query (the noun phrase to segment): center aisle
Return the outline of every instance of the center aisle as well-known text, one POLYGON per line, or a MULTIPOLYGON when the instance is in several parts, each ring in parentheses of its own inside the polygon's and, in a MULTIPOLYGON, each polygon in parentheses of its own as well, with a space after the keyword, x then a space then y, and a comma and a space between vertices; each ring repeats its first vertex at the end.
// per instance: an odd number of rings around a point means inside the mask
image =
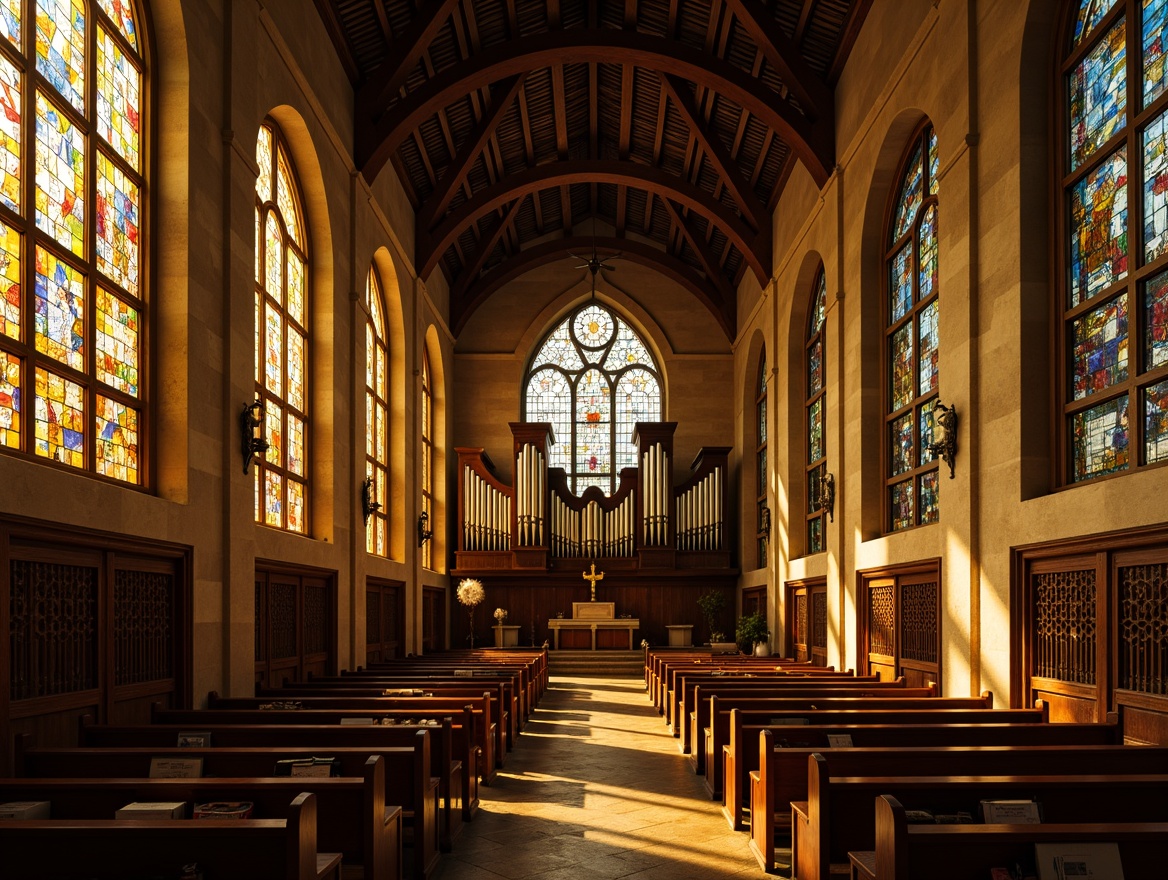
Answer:
POLYGON ((454 852, 443 854, 435 880, 486 880, 532 878, 543 880, 673 880, 762 876, 744 833, 731 832, 718 804, 708 798, 702 778, 696 775, 649 701, 641 678, 553 677, 547 691, 492 786, 480 788, 481 809, 454 842, 454 852))

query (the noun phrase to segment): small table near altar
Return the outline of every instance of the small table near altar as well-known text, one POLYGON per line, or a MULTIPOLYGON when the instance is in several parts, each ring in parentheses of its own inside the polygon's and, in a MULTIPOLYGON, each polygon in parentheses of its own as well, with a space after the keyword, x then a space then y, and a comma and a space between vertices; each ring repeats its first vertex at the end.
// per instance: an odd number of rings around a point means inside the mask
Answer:
POLYGON ((634 630, 639 629, 639 618, 616 618, 614 602, 573 602, 571 619, 557 618, 549 620, 548 624, 553 633, 553 649, 570 648, 595 650, 602 649, 633 649, 634 630))

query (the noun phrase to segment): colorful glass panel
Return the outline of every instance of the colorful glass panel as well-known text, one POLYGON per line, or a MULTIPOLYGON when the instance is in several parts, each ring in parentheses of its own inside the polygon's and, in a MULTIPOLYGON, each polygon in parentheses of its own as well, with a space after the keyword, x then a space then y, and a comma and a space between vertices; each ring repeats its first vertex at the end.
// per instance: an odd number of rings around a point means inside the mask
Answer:
POLYGON ((375 400, 373 396, 369 393, 367 388, 365 403, 365 423, 367 427, 366 436, 366 456, 373 457, 375 453, 375 400))
POLYGON ((387 376, 387 354, 384 344, 379 341, 376 350, 375 383, 373 387, 378 395, 383 399, 388 399, 387 376))
POLYGON ((937 290, 938 258, 937 223, 937 207, 931 204, 924 213, 919 233, 919 278, 918 301, 925 301, 937 290))
POLYGON ((375 422, 376 442, 375 455, 379 462, 386 462, 388 454, 387 443, 387 434, 388 422, 386 409, 384 405, 378 403, 375 408, 375 422))
POLYGON ((36 35, 37 70, 74 108, 85 113, 85 13, 83 0, 37 0, 36 35))
POLYGON ((283 481, 281 475, 271 470, 264 470, 264 489, 263 512, 265 524, 277 528, 283 526, 283 481))
POLYGON ((289 316, 303 327, 305 323, 305 265, 298 255, 291 251, 287 251, 287 311, 289 316))
POLYGON ((938 371, 939 337, 938 320, 939 302, 935 300, 920 311, 918 317, 919 327, 918 334, 919 342, 918 387, 917 396, 924 396, 935 390, 938 385, 938 371))
POLYGON ((0 447, 20 448, 21 418, 21 359, 0 349, 0 447))
POLYGON ((98 0, 102 9, 113 22, 132 47, 137 48, 137 36, 133 18, 133 4, 128 0, 98 0))
POLYGON ((811 320, 810 335, 815 335, 824 328, 826 313, 826 288, 825 273, 821 271, 818 276, 818 282, 811 311, 811 320))
POLYGON ((281 149, 278 156, 277 171, 276 201, 281 215, 283 219, 290 239, 299 245, 303 245, 301 234, 298 205, 295 195, 295 191, 285 155, 281 149))
POLYGON ((138 457, 139 439, 138 410, 98 394, 96 398, 95 453, 95 465, 97 473, 129 483, 138 483, 138 457))
POLYGON ((935 406, 938 401, 937 397, 919 407, 918 422, 919 431, 918 454, 918 464, 922 466, 935 460, 936 456, 930 446, 934 442, 935 422, 935 406))
POLYGON ((819 398, 812 403, 808 409, 808 433, 807 452, 809 461, 814 462, 824 457, 823 412, 823 398, 819 398))
POLYGON ((812 554, 824 551, 823 534, 823 520, 821 515, 808 520, 808 553, 812 554))
POLYGON ((24 139, 22 128, 22 80, 19 71, 4 56, 0 55, 0 132, 0 202, 15 212, 21 212, 22 196, 21 184, 23 176, 22 151, 21 145, 24 139))
POLYGON ((913 468, 914 426, 914 415, 910 412, 892 422, 890 430, 891 454, 891 473, 894 475, 903 473, 913 468))
POLYGON ((265 287, 267 294, 279 303, 283 303, 282 277, 283 269, 283 237, 280 231, 279 222, 274 213, 269 213, 265 225, 265 287))
POLYGON ((899 240, 912 227, 924 196, 924 166, 922 160, 922 143, 918 141, 906 170, 900 189, 900 196, 896 205, 892 242, 899 240))
POLYGON ((84 256, 84 241, 85 137, 38 89, 36 96, 36 184, 35 195, 37 227, 78 256, 84 256))
POLYGON ((1142 19, 1143 107, 1147 107, 1164 92, 1168 81, 1166 77, 1164 54, 1164 38, 1168 25, 1168 0, 1144 0, 1142 19))
POLYGON ((939 519, 939 474, 936 469, 920 475, 918 491, 920 524, 936 523, 939 519))
POLYGON ((99 150, 96 155, 97 186, 96 199, 96 248, 98 269, 133 295, 138 295, 139 279, 139 227, 140 207, 138 187, 99 150))
POLYGON ((1071 254, 1069 307, 1073 308, 1082 302, 1095 296, 1127 274, 1127 165, 1125 151, 1119 150, 1105 161, 1071 189, 1071 254))
POLYGON ((374 331, 379 339, 384 339, 386 335, 382 313, 380 290, 372 270, 369 275, 367 283, 366 300, 374 331))
POLYGON ((305 484, 289 479, 287 483, 288 497, 287 507, 288 515, 288 522, 287 527, 289 531, 300 534, 304 533, 306 527, 305 516, 305 484))
POLYGON ((577 315, 573 325, 576 338, 584 348, 597 348, 607 344, 613 335, 615 327, 615 318, 606 310, 594 304, 581 310, 577 315))
POLYGON ((259 131, 257 141, 256 161, 259 171, 256 186, 257 196, 261 202, 267 202, 272 200, 272 131, 266 126, 262 126, 259 131))
POLYGON ((268 400, 265 403, 264 422, 263 427, 265 440, 268 445, 266 456, 267 461, 276 465, 282 465, 284 456, 282 410, 278 403, 268 400))
POLYGON ((1087 55, 1070 76, 1068 86, 1069 95, 1071 167, 1076 169, 1125 124, 1127 94, 1125 22, 1121 19, 1087 55))
POLYGON ((644 344, 639 338, 630 333, 621 333, 621 323, 617 321, 617 336, 603 364, 605 370, 615 372, 634 364, 652 364, 654 361, 644 344))
POLYGON ((302 411, 305 409, 305 338, 293 328, 289 326, 287 336, 287 402, 293 407, 302 411))
POLYGON ((912 249, 911 244, 906 244, 893 258, 891 264, 891 322, 894 323, 902 318, 911 310, 913 302, 913 282, 912 249))
POLYGON ((103 28, 99 28, 97 43, 97 110, 96 117, 98 134, 136 171, 139 167, 140 135, 140 77, 139 72, 117 43, 103 28))
POLYGON ((287 418, 287 460, 286 467, 289 472, 301 477, 305 476, 305 426, 303 420, 289 414, 287 418))
POLYGON ((1127 296, 1122 295, 1084 314, 1073 322, 1073 351, 1074 399, 1080 399, 1126 380, 1128 359, 1127 296))
POLYGON ((1144 393, 1145 405, 1145 459, 1148 464, 1168 460, 1168 379, 1147 388, 1144 393))
POLYGON ((620 374, 616 384, 615 399, 615 465, 617 473, 622 467, 635 467, 638 463, 638 448, 631 438, 636 422, 652 421, 658 418, 661 408, 659 387, 655 376, 645 369, 633 368, 620 374))
POLYGON ((0 35, 7 39, 19 50, 22 43, 21 30, 22 8, 22 0, 0 0, 0 35))
POLYGON ((278 396, 282 396, 283 391, 282 378, 283 356, 283 324, 282 317, 277 309, 268 304, 266 308, 265 331, 265 383, 268 390, 278 396))
POLYGON ((915 524, 913 480, 907 480, 890 486, 891 526, 894 531, 911 527, 915 524))
POLYGON ((366 343, 366 373, 365 380, 367 388, 372 388, 374 384, 374 376, 376 353, 376 340, 372 326, 368 322, 365 327, 366 343))
POLYGON ((77 467, 84 467, 85 416, 84 411, 84 387, 39 367, 35 370, 35 450, 37 455, 77 467))
POLYGON ((21 253, 21 237, 20 233, 0 220, 0 334, 15 339, 20 339, 22 318, 21 253))
POLYGON ((99 286, 96 296, 96 329, 95 333, 96 373, 98 380, 126 394, 137 397, 139 392, 139 312, 99 286))
POLYGON ((1168 135, 1168 114, 1160 114, 1146 128, 1143 135, 1143 177, 1144 199, 1143 232, 1145 262, 1151 262, 1168 251, 1168 135))
POLYGON ((571 337, 568 323, 564 322, 555 329, 542 346, 534 362, 535 366, 541 366, 545 364, 555 365, 566 371, 573 372, 583 369, 585 364, 571 337))
POLYGON ((261 376, 261 342, 262 334, 258 331, 261 326, 261 295, 258 291, 255 296, 253 326, 258 329, 255 335, 254 374, 258 382, 261 376))
POLYGON ((611 417, 610 386, 604 375, 598 369, 591 369, 584 373, 578 384, 576 396, 577 400, 576 413, 577 422, 590 423, 608 422, 611 417))
POLYGON ((1090 33, 1099 23, 1106 14, 1115 4, 1118 0, 1082 0, 1077 16, 1074 35, 1074 42, 1077 46, 1085 35, 1090 33))
POLYGON ((1129 458, 1128 396, 1123 395, 1118 398, 1084 410, 1074 415, 1071 420, 1072 446, 1074 452, 1073 477, 1075 482, 1127 469, 1129 458))
POLYGON ((35 300, 36 313, 35 318, 36 349, 62 363, 79 370, 85 370, 85 280, 82 274, 39 246, 36 250, 35 300))
POLYGON ((928 143, 929 165, 928 173, 929 181, 929 194, 933 196, 938 195, 939 157, 937 138, 935 130, 930 129, 928 133, 928 143))
POLYGON ((575 466, 576 473, 587 476, 604 477, 603 481, 595 484, 607 490, 611 478, 605 476, 612 473, 611 444, 609 426, 602 422, 585 422, 577 424, 577 452, 575 466))
POLYGON ((895 411, 905 406, 914 399, 913 351, 912 324, 907 324, 893 334, 890 341, 891 384, 890 393, 891 405, 890 410, 895 411))
POLYGON ((1168 273, 1161 273, 1148 280, 1145 287, 1144 310, 1145 334, 1145 369, 1152 369, 1168 363, 1168 273))
POLYGON ((808 350, 808 396, 814 395, 823 388, 823 344, 822 339, 816 339, 811 345, 808 350))

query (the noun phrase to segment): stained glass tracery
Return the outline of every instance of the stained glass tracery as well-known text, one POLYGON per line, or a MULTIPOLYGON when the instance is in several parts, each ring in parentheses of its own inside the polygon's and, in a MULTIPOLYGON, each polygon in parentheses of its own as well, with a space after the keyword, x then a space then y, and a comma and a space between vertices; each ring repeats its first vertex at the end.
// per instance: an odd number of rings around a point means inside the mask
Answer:
POLYGON ((599 485, 606 494, 613 492, 620 469, 637 464, 637 450, 630 437, 636 421, 660 421, 662 408, 659 372, 647 347, 628 324, 607 307, 593 301, 572 312, 545 337, 531 361, 524 383, 523 418, 528 421, 550 421, 557 441, 549 450, 549 466, 565 468, 572 491, 579 493, 588 485, 599 485))
POLYGON ((382 292, 376 271, 372 267, 367 277, 365 298, 369 317, 366 324, 366 462, 365 475, 369 482, 368 496, 378 507, 369 514, 366 524, 366 549, 368 553, 384 557, 388 555, 388 499, 386 495, 388 484, 388 413, 389 409, 388 368, 388 345, 383 317, 382 292))
POLYGON ((806 550, 808 554, 819 553, 825 549, 824 538, 826 528, 825 515, 821 502, 821 488, 826 472, 826 344, 825 326, 826 318, 826 276, 822 266, 817 274, 812 291, 806 334, 804 361, 805 365, 807 397, 804 404, 806 428, 805 456, 806 528, 806 550))

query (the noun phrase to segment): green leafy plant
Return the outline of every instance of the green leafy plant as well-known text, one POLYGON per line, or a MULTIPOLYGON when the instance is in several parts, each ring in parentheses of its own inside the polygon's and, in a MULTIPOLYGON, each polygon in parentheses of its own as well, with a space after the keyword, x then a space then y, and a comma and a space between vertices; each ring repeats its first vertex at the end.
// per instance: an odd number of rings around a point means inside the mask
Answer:
POLYGON ((723 635, 718 628, 719 619, 726 605, 726 595, 721 591, 709 590, 698 597, 697 603, 706 622, 712 643, 722 641, 723 635))
POLYGON ((753 612, 738 619, 736 627, 736 642, 746 650, 750 650, 756 642, 765 642, 771 637, 765 616, 760 612, 753 612))

